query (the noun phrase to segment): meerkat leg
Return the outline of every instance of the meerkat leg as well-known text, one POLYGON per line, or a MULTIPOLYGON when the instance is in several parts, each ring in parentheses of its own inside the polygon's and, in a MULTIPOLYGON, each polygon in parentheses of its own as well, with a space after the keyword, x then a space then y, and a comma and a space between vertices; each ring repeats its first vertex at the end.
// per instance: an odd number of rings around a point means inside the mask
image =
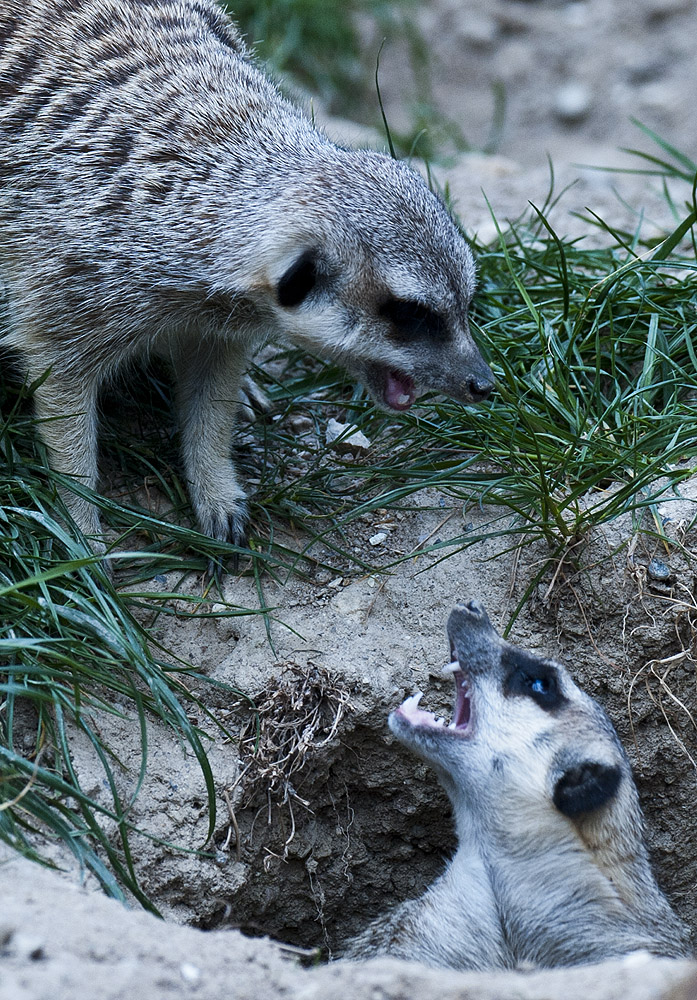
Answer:
MULTIPOLYGON (((47 379, 35 390, 34 401, 39 433, 48 450, 50 466, 54 471, 70 476, 86 487, 96 490, 98 477, 97 458, 97 396, 98 382, 87 377, 64 376, 51 373, 47 379)), ((89 536, 100 535, 100 524, 98 508, 88 500, 67 489, 61 489, 61 495, 71 516, 83 533, 89 536)), ((33 365, 37 370, 31 373, 34 378, 41 374, 40 367, 33 365)), ((101 542, 95 541, 92 548, 102 549, 101 542)))
POLYGON ((241 380, 248 360, 245 350, 238 342, 205 343, 192 351, 181 347, 174 360, 183 462, 191 499, 201 530, 211 537, 236 544, 244 544, 248 512, 245 492, 240 484, 231 454, 233 421, 239 402, 241 380))

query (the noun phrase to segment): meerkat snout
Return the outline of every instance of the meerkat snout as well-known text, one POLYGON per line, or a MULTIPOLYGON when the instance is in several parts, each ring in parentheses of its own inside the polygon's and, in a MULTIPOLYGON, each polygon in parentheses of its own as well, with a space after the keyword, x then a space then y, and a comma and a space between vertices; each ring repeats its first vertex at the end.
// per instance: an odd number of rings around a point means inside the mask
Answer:
POLYGON ((642 949, 660 956, 687 955, 689 934, 654 881, 643 837, 643 820, 629 763, 609 719, 595 701, 578 688, 562 664, 515 647, 499 637, 481 603, 462 600, 451 613, 447 624, 452 660, 443 670, 455 683, 455 698, 450 722, 420 707, 421 693, 409 697, 389 715, 389 728, 404 745, 433 767, 452 803, 459 845, 444 873, 420 899, 406 902, 390 914, 373 922, 348 948, 346 957, 361 958, 385 952, 439 966, 458 968, 514 968, 522 964, 549 967, 596 962, 642 949))
POLYGON ((493 378, 487 375, 481 374, 472 376, 467 383, 467 393, 473 402, 482 402, 490 396, 494 387, 493 378))

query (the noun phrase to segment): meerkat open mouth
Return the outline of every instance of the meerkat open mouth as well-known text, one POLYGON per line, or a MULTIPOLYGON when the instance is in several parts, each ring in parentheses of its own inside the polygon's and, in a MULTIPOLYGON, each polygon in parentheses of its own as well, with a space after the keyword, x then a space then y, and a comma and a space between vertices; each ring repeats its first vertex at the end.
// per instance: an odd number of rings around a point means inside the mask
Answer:
POLYGON ((450 663, 443 668, 443 673, 452 674, 456 687, 456 696, 452 719, 447 726, 444 718, 436 716, 432 713, 419 708, 419 702, 423 696, 423 692, 418 692, 405 700, 397 710, 399 714, 414 726, 439 729, 465 736, 471 735, 472 729, 472 693, 470 679, 461 668, 459 662, 455 661, 450 663))
POLYGON ((403 411, 408 409, 414 402, 416 395, 415 381, 409 376, 395 370, 387 370, 384 377, 383 398, 386 405, 393 410, 403 411))

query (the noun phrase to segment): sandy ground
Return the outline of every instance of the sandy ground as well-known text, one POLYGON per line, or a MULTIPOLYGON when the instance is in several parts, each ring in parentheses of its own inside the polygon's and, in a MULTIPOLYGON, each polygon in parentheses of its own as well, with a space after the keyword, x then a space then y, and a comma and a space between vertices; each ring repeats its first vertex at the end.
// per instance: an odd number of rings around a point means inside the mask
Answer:
MULTIPOLYGON (((580 162, 579 152, 595 146, 638 146, 642 138, 630 119, 634 117, 695 159, 697 152, 697 108, 690 96, 697 92, 697 63, 694 58, 694 39, 697 34, 697 4, 692 0, 443 0, 432 0, 417 5, 414 15, 427 40, 433 66, 433 98, 437 107, 453 120, 474 148, 486 148, 491 138, 496 89, 504 94, 505 113, 494 151, 533 168, 542 163, 548 152, 556 162, 580 162)), ((404 97, 408 84, 404 53, 388 41, 380 60, 382 89, 388 115, 397 127, 407 127, 409 106, 404 97)))
MULTIPOLYGON (((165 844, 199 850, 208 821, 199 769, 168 731, 152 725, 149 773, 132 818, 151 836, 135 837, 138 877, 170 923, 106 900, 79 875, 59 852, 55 859, 71 872, 69 880, 17 860, 0 866, 0 997, 153 997, 323 997, 332 991, 347 997, 645 997, 697 995, 681 987, 685 964, 637 960, 607 969, 508 977, 443 974, 391 961, 301 969, 292 953, 240 934, 265 935, 331 956, 377 913, 422 891, 440 870, 453 844, 447 801, 430 771, 396 745, 384 725, 388 711, 413 690, 424 689, 429 708, 448 711, 452 696, 439 671, 447 654, 443 625, 454 600, 477 596, 502 627, 545 553, 530 545, 519 559, 487 540, 438 563, 420 556, 388 578, 320 576, 312 583, 294 581, 282 588, 267 582, 265 600, 275 608, 271 650, 262 618, 169 619, 157 637, 206 673, 261 702, 277 689, 296 699, 299 720, 316 711, 319 724, 303 766, 269 796, 260 770, 243 746, 217 739, 210 750, 219 798, 218 824, 209 855, 179 853, 165 844)), ((420 13, 441 58, 436 92, 465 103, 474 136, 486 128, 492 79, 505 75, 511 97, 500 153, 492 158, 469 153, 441 171, 468 231, 494 238, 485 191, 498 219, 517 218, 530 200, 542 205, 550 179, 543 152, 556 152, 557 189, 580 177, 555 210, 553 221, 561 233, 597 235, 570 212, 589 206, 614 223, 632 228, 643 208, 651 226, 671 225, 659 190, 643 179, 579 171, 572 162, 616 163, 615 141, 627 141, 626 113, 634 112, 695 155, 695 91, 695 4, 680 0, 645 0, 641 3, 441 2, 420 13), (572 115, 560 112, 559 91, 568 81, 584 84, 588 101, 572 115)), ((697 831, 694 754, 695 671, 690 651, 696 610, 690 535, 685 554, 657 550, 627 522, 614 525, 590 540, 584 559, 587 570, 571 581, 544 582, 517 621, 511 638, 527 648, 562 657, 580 683, 606 706, 630 753, 647 817, 648 839, 660 882, 683 917, 697 930, 697 831), (655 554, 671 563, 669 584, 652 582, 646 567, 655 554)), ((368 552, 370 536, 384 532, 383 553, 414 551, 424 541, 474 532, 496 512, 463 509, 439 494, 430 494, 417 512, 365 519, 350 542, 368 552)), ((238 733, 251 721, 243 700, 201 684, 200 692, 214 716, 238 733)), ((124 760, 137 760, 137 735, 130 721, 104 717, 99 723, 124 760)), ((87 747, 75 742, 75 763, 86 791, 104 795, 101 774, 87 747)), ((225 602, 254 607, 257 596, 249 580, 229 577, 223 590, 225 602)), ((695 512, 673 504, 675 530, 695 512)), ((124 790, 135 782, 135 767, 122 773, 124 790)), ((390 100, 395 87, 386 64, 384 87, 390 100)), ((345 139, 352 129, 330 124, 345 139)), ((200 579, 186 585, 200 593, 200 579)))
POLYGON ((0 1000, 84 1000, 132 1000, 133 996, 148 1000, 265 1000, 270 997, 292 997, 298 1000, 322 1000, 332 995, 352 1000, 408 1000, 414 996, 428 1000, 544 1000, 563 991, 568 999, 618 1000, 629 995, 635 1000, 652 1000, 659 997, 692 1000, 696 963, 652 958, 638 953, 622 961, 563 973, 552 972, 522 975, 461 973, 426 969, 420 965, 384 959, 356 965, 345 963, 304 970, 293 956, 268 941, 253 941, 232 930, 207 933, 184 927, 166 927, 145 912, 130 912, 112 900, 86 893, 17 857, 0 868, 3 909, 0 925, 0 1000))

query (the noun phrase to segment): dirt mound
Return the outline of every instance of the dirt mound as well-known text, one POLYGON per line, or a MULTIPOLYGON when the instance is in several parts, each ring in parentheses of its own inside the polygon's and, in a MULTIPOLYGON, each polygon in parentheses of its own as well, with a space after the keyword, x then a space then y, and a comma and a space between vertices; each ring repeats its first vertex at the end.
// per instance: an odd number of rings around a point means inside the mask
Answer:
POLYGON ((324 1000, 329 994, 353 1000, 369 996, 389 1000, 404 1000, 416 996, 428 1000, 494 1000, 503 996, 525 1000, 541 1000, 563 994, 569 1000, 583 1000, 590 995, 600 1000, 619 1000, 629 995, 636 1000, 657 1000, 668 995, 688 1000, 696 963, 651 958, 638 952, 624 960, 562 972, 530 973, 457 973, 384 958, 361 964, 342 963, 306 970, 298 965, 298 956, 265 940, 253 941, 231 930, 206 934, 191 928, 168 926, 145 912, 130 912, 114 900, 80 890, 56 875, 15 857, 0 867, 3 914, 0 930, 0 1000, 49 1000, 125 1000, 137 996, 150 1000, 177 1000, 193 996, 201 1000, 272 1000, 283 997, 295 1000, 324 1000))

